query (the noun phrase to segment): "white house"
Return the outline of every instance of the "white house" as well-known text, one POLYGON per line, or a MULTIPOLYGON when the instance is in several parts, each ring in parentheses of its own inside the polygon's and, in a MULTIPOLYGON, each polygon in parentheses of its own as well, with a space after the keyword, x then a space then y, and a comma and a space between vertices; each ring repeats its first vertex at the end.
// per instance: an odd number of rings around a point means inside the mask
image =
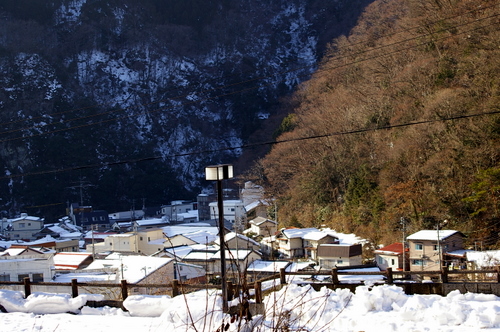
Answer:
POLYGON ((43 221, 41 218, 27 215, 26 213, 22 213, 21 217, 10 220, 10 228, 6 231, 6 235, 12 240, 21 240, 30 241, 36 239, 35 234, 41 231, 43 227, 43 221))
POLYGON ((52 269, 54 265, 53 254, 38 254, 34 255, 10 256, 0 256, 0 281, 21 281, 28 276, 32 282, 51 282, 53 275, 53 271, 52 269))
POLYGON ((249 224, 250 228, 244 231, 244 233, 248 233, 250 232, 256 234, 257 236, 261 236, 265 237, 274 236, 277 231, 277 222, 263 217, 257 217, 249 221, 249 224))
MULTIPOLYGON (((223 217, 234 225, 244 225, 246 218, 246 214, 245 207, 243 201, 239 200, 223 200, 223 217)), ((218 219, 218 202, 211 202, 209 204, 211 219, 218 219)))
POLYGON ((403 266, 405 266, 405 271, 409 271, 409 260, 407 256, 408 249, 405 250, 405 256, 403 256, 403 244, 399 242, 400 243, 394 243, 390 245, 381 248, 374 251, 376 264, 383 271, 387 270, 388 267, 394 270, 403 270, 403 266))

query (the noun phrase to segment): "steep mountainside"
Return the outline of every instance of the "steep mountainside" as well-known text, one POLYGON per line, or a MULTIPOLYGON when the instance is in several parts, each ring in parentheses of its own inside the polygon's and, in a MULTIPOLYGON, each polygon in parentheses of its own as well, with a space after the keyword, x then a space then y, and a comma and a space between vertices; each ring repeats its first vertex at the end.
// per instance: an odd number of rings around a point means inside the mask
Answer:
POLYGON ((333 38, 349 31, 368 1, 280 0, 212 0, 107 0, 2 0, 0 4, 0 145, 0 159, 3 175, 1 183, 3 214, 11 216, 22 210, 35 214, 62 214, 67 201, 79 201, 109 210, 130 209, 135 200, 138 205, 144 198, 147 205, 167 203, 172 199, 191 198, 207 183, 202 181, 204 166, 214 163, 233 161, 243 153, 239 147, 247 143, 255 131, 278 117, 276 105, 281 97, 290 93, 297 84, 307 79, 333 38))
POLYGON ((348 38, 340 37, 332 43, 330 52, 312 78, 302 85, 293 102, 297 105, 281 126, 282 134, 268 156, 261 161, 252 176, 265 182, 273 194, 280 199, 278 217, 282 225, 328 225, 340 231, 353 231, 372 240, 375 244, 401 241, 404 228, 407 234, 424 228, 434 229, 438 226, 461 230, 467 236, 469 243, 491 248, 499 245, 500 217, 500 75, 500 9, 498 1, 389 0, 372 2, 348 38))

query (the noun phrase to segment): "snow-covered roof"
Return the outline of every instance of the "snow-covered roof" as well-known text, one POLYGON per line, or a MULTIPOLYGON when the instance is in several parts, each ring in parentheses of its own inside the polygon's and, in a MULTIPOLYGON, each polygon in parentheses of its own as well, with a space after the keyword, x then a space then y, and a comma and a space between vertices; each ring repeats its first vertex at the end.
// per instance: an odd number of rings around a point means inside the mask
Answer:
POLYGON ((263 217, 257 217, 249 221, 249 223, 259 226, 258 225, 264 224, 262 223, 268 222, 272 223, 277 224, 277 222, 263 217))
POLYGON ((291 229, 286 229, 282 230, 282 233, 288 238, 302 238, 308 234, 311 233, 320 231, 316 228, 289 228, 291 229))
POLYGON ((213 233, 213 229, 208 230, 199 230, 194 232, 183 234, 185 237, 197 243, 202 244, 207 244, 211 243, 215 241, 217 237, 217 233, 213 233))
POLYGON ((407 239, 410 240, 428 240, 437 241, 438 239, 438 234, 439 236, 439 240, 443 240, 459 232, 455 230, 439 230, 439 232, 436 230, 422 230, 408 236, 407 239))
POLYGON ((252 272, 264 272, 277 273, 279 272, 281 268, 286 268, 289 264, 290 266, 290 262, 286 261, 272 261, 256 260, 250 264, 247 269, 247 271, 252 272))
MULTIPOLYGON (((256 246, 260 246, 260 244, 254 240, 246 236, 234 232, 230 232, 225 235, 224 240, 227 242, 237 237, 242 240, 246 242, 249 242, 256 246)), ((215 241, 216 244, 220 245, 220 240, 218 237, 215 241)))
MULTIPOLYGON (((228 249, 230 250, 225 250, 225 256, 226 260, 234 259, 241 260, 242 260, 248 257, 252 251, 253 250, 241 249, 237 249, 239 250, 233 249, 228 249)), ((213 256, 214 259, 220 259, 221 255, 221 251, 217 251, 213 256)))
POLYGON ((54 255, 54 265, 56 269, 63 270, 74 270, 79 268, 80 264, 92 255, 91 253, 77 252, 62 252, 54 255))
POLYGON ((161 228, 166 236, 171 237, 180 234, 187 236, 187 234, 196 232, 200 231, 204 231, 208 233, 216 235, 217 233, 218 235, 218 228, 216 227, 207 226, 204 224, 199 225, 194 223, 191 227, 191 224, 183 224, 185 225, 166 226, 161 228))
POLYGON ((174 259, 162 257, 140 256, 127 256, 121 255, 119 259, 111 258, 117 256, 112 256, 110 255, 104 259, 94 260, 85 270, 90 270, 108 268, 113 268, 123 272, 123 276, 122 279, 124 279, 131 283, 135 283, 140 281, 146 276, 172 261, 174 259))
POLYGON ((190 246, 178 246, 180 247, 167 248, 164 250, 182 259, 183 258, 193 251, 193 248, 190 246))
POLYGON ((117 273, 111 272, 113 273, 99 272, 89 272, 87 273, 65 273, 57 274, 54 278, 54 282, 64 283, 68 283, 72 282, 72 279, 77 279, 78 282, 106 281, 117 281, 117 273))
POLYGON ((467 259, 469 261, 475 262, 478 267, 489 267, 496 266, 500 264, 500 250, 490 250, 488 251, 470 251, 466 253, 467 259))

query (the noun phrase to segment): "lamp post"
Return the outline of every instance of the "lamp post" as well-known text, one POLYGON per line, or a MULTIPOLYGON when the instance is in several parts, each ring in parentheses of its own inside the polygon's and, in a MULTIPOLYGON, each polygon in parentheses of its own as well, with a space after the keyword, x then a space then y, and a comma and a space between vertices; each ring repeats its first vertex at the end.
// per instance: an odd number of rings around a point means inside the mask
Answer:
POLYGON ((225 257, 224 234, 224 214, 223 207, 222 184, 222 180, 233 178, 233 166, 228 164, 222 164, 220 165, 214 165, 205 167, 206 180, 217 181, 217 197, 218 215, 219 237, 221 249, 220 251, 221 269, 221 284, 222 290, 223 312, 228 312, 227 293, 227 285, 226 274, 225 257))

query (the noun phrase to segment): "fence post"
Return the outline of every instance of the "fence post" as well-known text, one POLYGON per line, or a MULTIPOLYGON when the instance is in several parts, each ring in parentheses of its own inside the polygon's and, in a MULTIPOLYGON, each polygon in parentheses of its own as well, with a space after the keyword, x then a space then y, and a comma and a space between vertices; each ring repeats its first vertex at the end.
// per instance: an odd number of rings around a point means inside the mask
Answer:
POLYGON ((332 276, 332 283, 335 285, 339 284, 338 273, 337 267, 333 267, 331 272, 332 276))
POLYGON ((179 291, 179 281, 177 279, 173 279, 175 280, 172 280, 172 297, 174 297, 180 294, 179 291))
POLYGON ((393 272, 391 267, 388 267, 386 270, 387 284, 393 284, 393 272))
POLYGON ((280 284, 282 285, 286 284, 286 279, 285 268, 281 268, 280 271, 280 284))
POLYGON ((254 285, 255 293, 255 302, 258 303, 262 303, 262 284, 260 281, 256 281, 254 285))
POLYGON ((77 279, 72 279, 71 281, 72 297, 74 298, 78 297, 78 290, 77 279))
POLYGON ((30 294, 31 296, 30 279, 29 277, 25 277, 23 280, 25 294, 25 298, 27 298, 30 294))
POLYGON ((441 282, 444 283, 448 283, 448 270, 446 266, 442 266, 441 269, 441 282))
POLYGON ((122 300, 125 301, 128 296, 128 290, 127 281, 125 280, 121 280, 121 288, 122 300))

